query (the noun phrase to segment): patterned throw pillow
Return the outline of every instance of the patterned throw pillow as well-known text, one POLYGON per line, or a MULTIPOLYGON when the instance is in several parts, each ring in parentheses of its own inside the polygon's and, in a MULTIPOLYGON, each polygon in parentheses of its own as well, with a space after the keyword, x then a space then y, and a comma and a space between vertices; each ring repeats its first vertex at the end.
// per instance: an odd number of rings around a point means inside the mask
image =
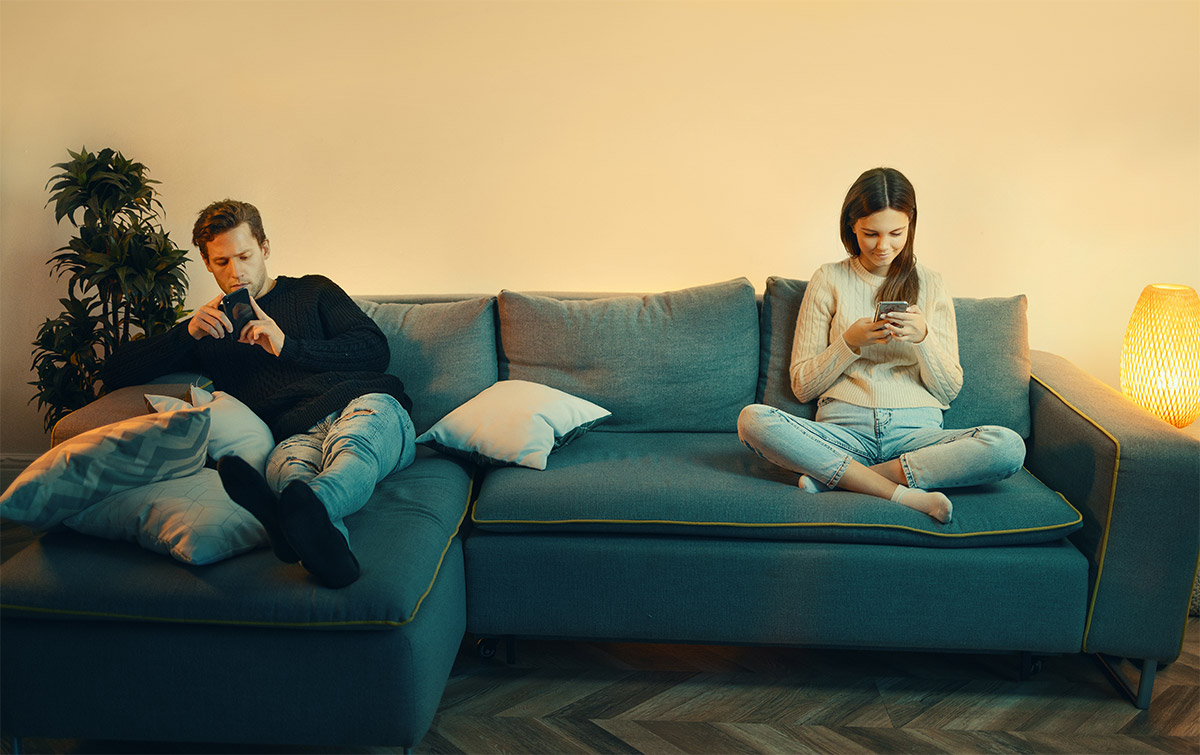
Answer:
POLYGON ((0 516, 37 529, 51 529, 91 505, 113 494, 163 479, 192 475, 203 467, 210 428, 210 411, 205 408, 194 408, 139 416, 88 431, 57 445, 29 466, 0 497, 0 516))
POLYGON ((210 408, 212 417, 208 445, 208 455, 215 461, 226 455, 237 455, 261 473, 265 472, 266 462, 275 445, 273 436, 268 426, 248 407, 234 396, 219 390, 212 393, 194 385, 189 388, 189 402, 167 396, 145 394, 145 400, 150 409, 157 412, 168 411, 193 406, 210 408))
POLYGON ((225 492, 215 470, 203 469, 193 475, 155 482, 112 495, 64 521, 65 526, 85 534, 135 543, 151 551, 170 556, 182 562, 199 566, 213 563, 267 544, 268 539, 260 523, 247 511, 232 501, 225 492))

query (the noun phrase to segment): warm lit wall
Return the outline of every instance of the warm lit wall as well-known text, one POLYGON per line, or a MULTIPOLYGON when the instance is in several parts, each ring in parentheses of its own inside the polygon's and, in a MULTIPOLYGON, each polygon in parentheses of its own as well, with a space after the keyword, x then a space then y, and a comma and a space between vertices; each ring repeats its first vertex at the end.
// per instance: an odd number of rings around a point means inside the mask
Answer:
MULTIPOLYGON (((326 273, 352 293, 495 292, 501 289, 660 291, 746 275, 761 290, 767 275, 806 277, 821 263, 842 257, 834 221, 846 188, 861 170, 884 163, 900 168, 915 182, 920 202, 919 254, 959 296, 1029 295, 1033 347, 1057 351, 1114 386, 1126 320, 1143 285, 1161 281, 1200 286, 1200 3, 1180 2, 215 2, 5 2, 0 3, 2 280, 2 454, 37 453, 48 445, 29 399, 29 343, 43 318, 56 314, 62 285, 47 276, 46 259, 72 235, 54 222, 44 185, 67 148, 111 146, 147 164, 160 182, 172 237, 186 245, 195 211, 212 199, 232 196, 256 202, 265 215, 275 274, 326 273)), ((198 262, 191 267, 193 306, 217 292, 198 262)))

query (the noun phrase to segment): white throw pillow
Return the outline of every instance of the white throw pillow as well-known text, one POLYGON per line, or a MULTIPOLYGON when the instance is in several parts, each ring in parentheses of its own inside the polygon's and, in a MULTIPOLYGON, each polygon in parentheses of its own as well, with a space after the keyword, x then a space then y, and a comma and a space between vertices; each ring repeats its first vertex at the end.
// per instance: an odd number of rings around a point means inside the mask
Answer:
POLYGON ((611 415, 609 411, 591 402, 545 385, 521 380, 503 380, 495 383, 452 411, 415 441, 486 464, 515 465, 544 470, 550 453, 574 439, 611 415))
POLYGON ((147 394, 144 399, 154 411, 161 412, 188 406, 206 406, 212 411, 211 427, 209 438, 208 454, 214 461, 231 454, 243 459, 261 474, 265 473, 266 462, 275 445, 273 436, 266 423, 243 403, 228 393, 219 390, 212 393, 196 386, 190 386, 190 403, 172 397, 147 394))
POLYGON ((254 516, 231 500, 226 493, 215 470, 202 469, 189 476, 165 480, 116 493, 64 521, 66 526, 82 533, 105 538, 133 542, 147 549, 193 565, 206 565, 269 544, 266 532, 254 516))

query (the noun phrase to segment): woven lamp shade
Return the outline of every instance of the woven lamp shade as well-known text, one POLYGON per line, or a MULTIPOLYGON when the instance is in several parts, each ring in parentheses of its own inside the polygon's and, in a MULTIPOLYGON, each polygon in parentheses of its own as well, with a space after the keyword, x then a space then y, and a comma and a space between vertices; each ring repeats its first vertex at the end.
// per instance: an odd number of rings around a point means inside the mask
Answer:
POLYGON ((1195 290, 1187 286, 1162 284, 1146 286, 1135 305, 1123 342, 1120 365, 1120 385, 1123 393, 1155 415, 1178 427, 1185 427, 1200 417, 1200 298, 1195 290))

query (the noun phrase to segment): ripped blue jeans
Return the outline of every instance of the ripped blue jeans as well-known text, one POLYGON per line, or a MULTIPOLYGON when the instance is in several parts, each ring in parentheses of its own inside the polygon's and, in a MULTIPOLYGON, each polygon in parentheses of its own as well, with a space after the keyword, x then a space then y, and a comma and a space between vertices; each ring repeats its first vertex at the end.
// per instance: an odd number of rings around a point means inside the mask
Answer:
POLYGON ((802 419, 765 404, 745 406, 738 419, 739 438, 747 447, 766 460, 791 471, 804 474, 828 488, 836 488, 852 459, 868 467, 899 458, 909 487, 924 489, 951 488, 985 484, 1005 479, 1021 469, 1025 456, 1024 440, 1012 429, 991 425, 945 431, 940 408, 867 408, 826 397, 819 400, 815 420, 802 419))
POLYGON ((327 509, 331 521, 349 542, 349 534, 342 520, 362 508, 370 497, 377 483, 393 471, 411 465, 415 455, 415 431, 410 416, 393 396, 374 392, 354 399, 342 410, 331 414, 304 433, 294 435, 279 443, 269 456, 266 467, 266 481, 278 493, 293 480, 305 481, 327 509))

